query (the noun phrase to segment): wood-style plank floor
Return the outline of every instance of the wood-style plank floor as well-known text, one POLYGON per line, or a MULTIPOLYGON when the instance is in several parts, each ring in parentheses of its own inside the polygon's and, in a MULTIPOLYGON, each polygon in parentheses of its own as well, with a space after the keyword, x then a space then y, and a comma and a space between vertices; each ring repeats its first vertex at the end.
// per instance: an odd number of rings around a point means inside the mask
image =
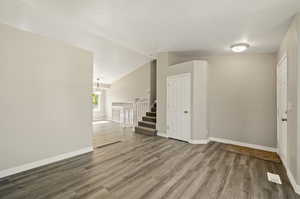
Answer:
POLYGON ((50 198, 61 199, 80 198, 135 199, 139 198, 146 199, 175 199, 179 198, 186 199, 251 199, 290 199, 299 198, 294 192, 288 180, 284 169, 281 164, 262 160, 247 156, 225 151, 220 143, 210 143, 206 145, 193 145, 178 141, 157 137, 149 137, 141 135, 136 135, 124 142, 97 149, 93 152, 10 177, 0 181, 0 198, 11 199, 41 199, 50 198), (268 182, 266 175, 267 171, 280 174, 284 185, 279 185, 268 182))
POLYGON ((115 143, 119 141, 123 141, 125 140, 133 134, 134 134, 132 128, 122 128, 120 124, 118 123, 113 122, 109 121, 96 121, 98 122, 93 122, 93 144, 94 148, 95 148, 108 145, 108 144, 115 143))

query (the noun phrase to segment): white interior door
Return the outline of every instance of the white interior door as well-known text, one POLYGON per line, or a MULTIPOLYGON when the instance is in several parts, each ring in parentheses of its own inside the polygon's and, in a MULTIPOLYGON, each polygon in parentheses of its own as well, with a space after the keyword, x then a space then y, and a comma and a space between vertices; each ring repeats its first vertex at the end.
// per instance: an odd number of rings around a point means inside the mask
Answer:
POLYGON ((285 161, 286 161, 287 153, 287 118, 288 114, 287 93, 287 57, 285 56, 286 57, 282 58, 277 67, 277 136, 279 153, 281 157, 285 161))
POLYGON ((191 138, 191 73, 186 73, 174 76, 169 76, 167 79, 167 131, 168 137, 189 142, 191 138))

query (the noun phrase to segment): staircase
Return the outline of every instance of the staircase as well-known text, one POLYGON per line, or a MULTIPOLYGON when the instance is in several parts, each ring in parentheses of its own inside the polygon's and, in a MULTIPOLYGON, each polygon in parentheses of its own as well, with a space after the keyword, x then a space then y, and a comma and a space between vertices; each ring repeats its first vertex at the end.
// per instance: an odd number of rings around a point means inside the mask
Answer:
POLYGON ((135 133, 137 133, 151 136, 155 136, 157 135, 156 124, 156 101, 151 108, 151 112, 146 112, 146 116, 143 116, 141 121, 138 122, 138 126, 135 127, 135 133))

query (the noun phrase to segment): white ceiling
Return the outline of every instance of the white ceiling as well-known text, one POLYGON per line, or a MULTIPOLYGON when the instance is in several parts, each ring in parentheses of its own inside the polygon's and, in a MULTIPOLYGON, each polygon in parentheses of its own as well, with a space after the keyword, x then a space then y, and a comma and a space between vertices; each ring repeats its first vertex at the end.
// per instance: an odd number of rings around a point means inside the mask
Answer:
MULTIPOLYGON (((40 27, 44 26, 51 27, 51 25, 62 26, 66 35, 71 34, 69 30, 78 30, 102 39, 110 39, 116 45, 127 46, 121 48, 132 55, 127 58, 121 56, 123 52, 114 56, 106 55, 102 55, 103 59, 107 58, 119 59, 121 62, 112 67, 106 62, 99 61, 103 66, 98 68, 105 77, 109 76, 110 81, 133 68, 124 64, 123 59, 129 62, 133 59, 137 59, 135 67, 140 63, 147 61, 149 57, 143 55, 154 55, 158 52, 167 51, 175 51, 179 54, 192 56, 230 53, 230 45, 239 42, 248 42, 251 46, 248 52, 273 52, 277 50, 291 20, 292 16, 300 10, 300 0, 133 0, 127 1, 121 0, 8 0, 0 0, 0 17, 6 17, 6 21, 13 21, 16 16, 22 16, 24 24, 28 23, 26 16, 35 13, 35 17, 31 16, 30 20, 38 21, 37 16, 41 17, 39 22, 34 22, 40 27), (125 69, 120 74, 112 71, 125 69), (21 7, 16 8, 16 4, 21 7), (6 9, 7 14, 3 14, 6 9)), ((101 43, 93 44, 101 49, 101 43)))
POLYGON ((16 0, 0 0, 0 23, 5 23, 20 29, 36 33, 67 42, 73 45, 93 52, 94 62, 94 79, 101 77, 104 83, 111 83, 126 74, 134 70, 152 59, 152 58, 148 56, 129 48, 118 42, 116 42, 89 32, 89 29, 78 23, 73 21, 67 20, 58 15, 52 13, 50 9, 47 11, 27 2, 30 1, 16 0))

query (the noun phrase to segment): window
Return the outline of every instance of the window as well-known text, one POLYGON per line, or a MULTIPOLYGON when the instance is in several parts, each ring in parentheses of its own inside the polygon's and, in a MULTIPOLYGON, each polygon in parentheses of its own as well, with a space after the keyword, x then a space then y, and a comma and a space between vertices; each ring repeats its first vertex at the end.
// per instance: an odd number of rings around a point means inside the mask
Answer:
POLYGON ((100 111, 100 103, 101 93, 97 92, 96 92, 92 94, 92 98, 93 110, 100 111))

